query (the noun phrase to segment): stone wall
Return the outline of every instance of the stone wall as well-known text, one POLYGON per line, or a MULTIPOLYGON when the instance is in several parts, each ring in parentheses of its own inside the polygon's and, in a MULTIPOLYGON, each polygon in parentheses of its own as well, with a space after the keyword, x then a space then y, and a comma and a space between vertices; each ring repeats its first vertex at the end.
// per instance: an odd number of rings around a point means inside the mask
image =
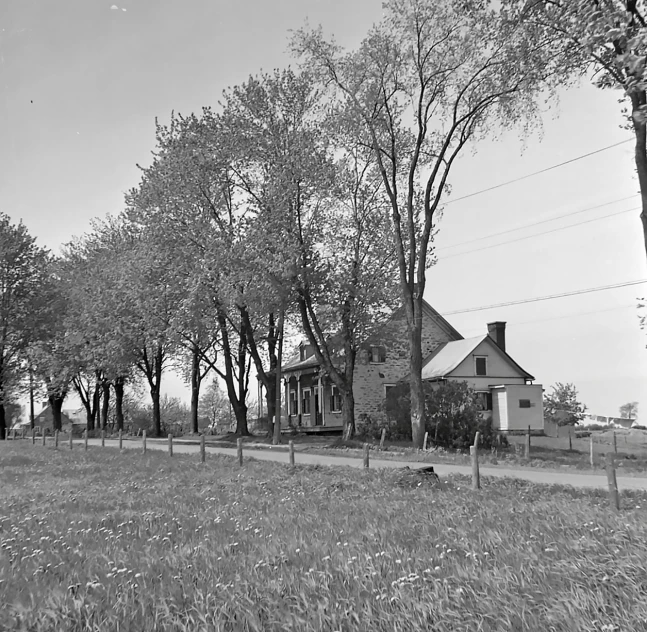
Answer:
MULTIPOLYGON (((363 414, 369 415, 373 420, 384 416, 385 386, 395 384, 410 373, 410 350, 407 329, 406 318, 403 314, 401 319, 391 321, 376 335, 372 337, 371 344, 386 347, 386 361, 382 363, 370 363, 370 351, 362 350, 358 354, 354 377, 355 416, 357 421, 363 414)), ((453 339, 432 319, 423 313, 422 342, 423 359, 441 344, 453 339)))

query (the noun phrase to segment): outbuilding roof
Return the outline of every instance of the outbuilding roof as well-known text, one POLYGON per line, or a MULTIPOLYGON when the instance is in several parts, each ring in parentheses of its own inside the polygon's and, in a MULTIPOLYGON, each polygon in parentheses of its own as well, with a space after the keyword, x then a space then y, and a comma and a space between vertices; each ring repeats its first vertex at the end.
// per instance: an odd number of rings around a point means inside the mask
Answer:
POLYGON ((476 337, 448 342, 440 346, 423 361, 422 380, 442 379, 448 376, 482 343, 486 341, 507 359, 511 364, 517 368, 523 377, 532 380, 536 379, 524 370, 504 351, 494 341, 489 335, 485 334, 476 337))

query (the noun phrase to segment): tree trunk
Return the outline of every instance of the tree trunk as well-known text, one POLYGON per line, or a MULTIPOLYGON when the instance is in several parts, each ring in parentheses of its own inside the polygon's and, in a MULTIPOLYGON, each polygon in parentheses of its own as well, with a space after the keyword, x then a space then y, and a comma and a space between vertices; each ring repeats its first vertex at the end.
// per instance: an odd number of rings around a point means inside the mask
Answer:
POLYGON ((150 392, 152 402, 153 416, 153 430, 154 436, 158 437, 162 436, 161 423, 160 394, 159 387, 151 387, 150 392))
POLYGON ((119 377, 114 380, 113 386, 115 394, 115 418, 118 431, 124 429, 123 405, 124 391, 124 378, 119 377))
POLYGON ((191 432, 195 434, 199 433, 198 420, 198 412, 201 376, 200 375, 200 360, 199 351, 196 345, 194 343, 192 350, 191 383, 191 432))
POLYGON ((105 430, 105 420, 101 419, 100 409, 101 399, 101 382, 98 376, 95 385, 92 400, 92 407, 93 417, 96 422, 96 424, 105 430))
POLYGON ((101 418, 101 423, 103 428, 107 428, 109 411, 110 395, 110 382, 104 379, 102 382, 102 395, 101 418))
POLYGON ((162 435, 161 420, 160 397, 162 368, 164 355, 164 351, 160 345, 158 345, 155 354, 153 369, 154 378, 151 387, 151 395, 153 406, 153 414, 154 434, 158 437, 162 435))
POLYGON ((241 317, 240 329, 237 354, 235 355, 237 375, 235 375, 231 348, 226 313, 219 308, 218 317, 225 360, 225 373, 218 373, 224 379, 227 389, 227 394, 236 418, 236 435, 243 436, 250 436, 247 424, 247 406, 245 402, 247 391, 249 372, 246 359, 246 339, 247 333, 244 318, 241 317))
POLYGON ((53 418, 53 430, 56 431, 56 430, 61 431, 62 429, 62 408, 65 397, 65 394, 61 395, 59 394, 54 394, 48 396, 49 403, 51 407, 53 418))
POLYGON ((277 355, 276 378, 275 383, 276 397, 273 439, 272 441, 273 445, 278 445, 281 441, 281 370, 283 343, 284 317, 284 309, 281 309, 279 316, 278 327, 278 348, 277 355))
POLYGON ((420 296, 414 296, 412 301, 413 313, 413 319, 409 321, 410 363, 410 386, 411 408, 412 442, 414 447, 419 449, 423 448, 426 423, 425 414, 425 401, 422 377, 422 302, 420 296))
POLYGON ((236 430, 235 434, 239 436, 250 436, 247 423, 247 407, 244 401, 241 405, 241 403, 237 401, 232 403, 232 405, 234 412, 236 420, 236 430))
POLYGON ((647 254, 647 127, 641 115, 637 116, 640 107, 644 105, 647 101, 645 91, 638 91, 631 94, 633 117, 633 124, 636 141, 635 146, 635 163, 637 171, 641 195, 642 208, 640 217, 642 222, 643 234, 646 252, 647 254))
POLYGON ((344 440, 349 440, 355 436, 355 430, 354 407, 355 406, 353 389, 351 384, 351 387, 347 393, 343 394, 342 405, 342 418, 344 430, 343 435, 344 440))
POLYGON ((31 429, 34 429, 35 412, 34 409, 34 382, 33 369, 30 364, 29 371, 29 395, 30 417, 30 425, 31 429))
POLYGON ((272 374, 268 374, 269 379, 265 385, 266 387, 266 401, 268 412, 268 417, 270 431, 273 427, 272 422, 274 414, 276 402, 276 384, 275 373, 270 373, 272 374))
POLYGON ((0 400, 0 440, 5 440, 7 432, 6 423, 6 419, 4 403, 0 400))

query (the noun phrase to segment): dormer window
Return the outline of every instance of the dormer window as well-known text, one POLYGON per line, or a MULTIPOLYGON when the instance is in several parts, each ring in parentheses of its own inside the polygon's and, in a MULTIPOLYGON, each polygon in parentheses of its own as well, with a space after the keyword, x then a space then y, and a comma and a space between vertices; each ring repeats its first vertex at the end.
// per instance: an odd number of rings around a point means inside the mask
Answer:
POLYGON ((475 376, 487 376, 487 356, 475 356, 475 376))
POLYGON ((301 345, 300 348, 300 361, 304 361, 306 358, 306 351, 305 346, 301 345))
POLYGON ((386 363, 386 351, 385 347, 379 346, 372 346, 370 352, 370 362, 375 364, 380 363, 386 363))

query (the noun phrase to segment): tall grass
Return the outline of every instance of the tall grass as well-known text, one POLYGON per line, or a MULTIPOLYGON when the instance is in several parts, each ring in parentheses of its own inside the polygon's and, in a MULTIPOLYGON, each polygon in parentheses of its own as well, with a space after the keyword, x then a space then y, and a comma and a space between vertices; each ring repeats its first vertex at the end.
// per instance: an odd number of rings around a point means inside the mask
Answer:
POLYGON ((60 631, 263 630, 350 630, 373 631, 435 630, 622 631, 647 630, 647 493, 625 492, 623 513, 611 513, 604 493, 538 486, 516 480, 484 480, 482 492, 471 492, 466 478, 451 477, 442 489, 412 473, 286 466, 248 461, 242 469, 229 457, 210 457, 204 466, 193 456, 140 455, 96 448, 87 453, 13 444, 1 446, 2 488, 0 495, 0 630, 60 631))

